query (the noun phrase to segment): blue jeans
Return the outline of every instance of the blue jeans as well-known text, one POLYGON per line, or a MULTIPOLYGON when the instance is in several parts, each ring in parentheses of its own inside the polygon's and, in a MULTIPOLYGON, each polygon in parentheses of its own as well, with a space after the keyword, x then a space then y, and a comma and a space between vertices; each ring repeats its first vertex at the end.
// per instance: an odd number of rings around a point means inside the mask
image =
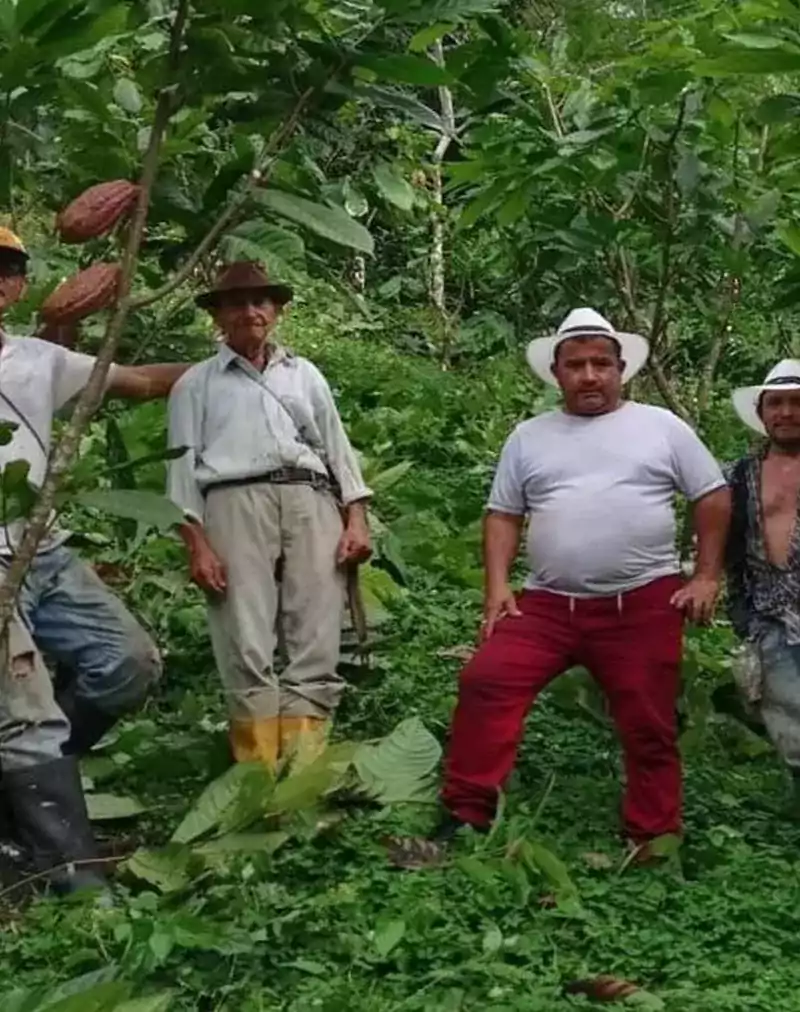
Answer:
POLYGON ((788 645, 783 627, 777 623, 767 629, 759 639, 759 645, 763 676, 761 713, 771 741, 793 773, 800 774, 800 645, 788 645))
POLYGON ((70 689, 75 698, 114 718, 138 708, 161 673, 161 658, 151 638, 88 565, 75 556, 65 545, 37 556, 28 573, 18 601, 19 622, 12 628, 10 656, 0 697, 0 769, 31 767, 59 757, 70 733, 70 723, 56 703, 51 676, 43 661, 42 653, 66 666, 72 674, 70 689))

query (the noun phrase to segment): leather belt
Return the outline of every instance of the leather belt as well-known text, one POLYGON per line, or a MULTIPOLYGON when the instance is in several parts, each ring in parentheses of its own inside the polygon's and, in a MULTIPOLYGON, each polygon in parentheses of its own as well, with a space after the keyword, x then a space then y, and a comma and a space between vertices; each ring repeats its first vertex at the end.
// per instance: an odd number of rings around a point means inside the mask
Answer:
POLYGON ((204 487, 202 491, 203 498, 211 491, 219 489, 263 483, 288 485, 297 484, 308 485, 320 491, 332 491, 331 482, 327 476, 319 472, 309 469, 289 467, 284 467, 256 475, 246 477, 215 482, 204 487))

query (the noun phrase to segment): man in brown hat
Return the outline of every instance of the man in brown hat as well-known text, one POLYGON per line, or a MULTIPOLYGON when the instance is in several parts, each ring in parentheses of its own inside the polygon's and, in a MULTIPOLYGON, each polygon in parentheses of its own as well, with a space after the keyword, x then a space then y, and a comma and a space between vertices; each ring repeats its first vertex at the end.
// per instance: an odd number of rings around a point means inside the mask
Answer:
POLYGON ((223 269, 213 289, 196 299, 210 313, 223 338, 218 354, 192 368, 175 387, 170 399, 170 446, 189 446, 189 451, 169 465, 168 494, 187 515, 183 531, 193 579, 208 595, 212 644, 229 706, 231 747, 237 761, 259 760, 274 768, 279 757, 301 752, 308 758, 321 746, 344 687, 337 670, 344 605, 344 566, 366 560, 371 553, 365 503, 370 496, 325 378, 312 363, 275 343, 273 332, 284 307, 294 296, 289 286, 273 284, 257 262, 237 262, 223 269), (279 679, 273 665, 279 629, 288 662, 279 679))

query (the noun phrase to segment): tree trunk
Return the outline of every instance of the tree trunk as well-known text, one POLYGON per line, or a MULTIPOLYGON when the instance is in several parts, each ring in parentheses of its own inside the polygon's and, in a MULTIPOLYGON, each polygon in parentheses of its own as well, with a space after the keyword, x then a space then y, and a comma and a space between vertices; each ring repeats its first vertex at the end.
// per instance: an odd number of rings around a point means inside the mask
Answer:
MULTIPOLYGON (((452 93, 448 87, 439 87, 440 110, 444 127, 433 155, 431 174, 432 185, 431 200, 431 239, 429 293, 437 318, 440 332, 441 361, 444 369, 448 366, 452 344, 452 323, 447 312, 446 299, 445 234, 442 163, 455 133, 455 120, 452 93)), ((441 40, 433 45, 432 58, 440 67, 444 67, 444 56, 441 40)))

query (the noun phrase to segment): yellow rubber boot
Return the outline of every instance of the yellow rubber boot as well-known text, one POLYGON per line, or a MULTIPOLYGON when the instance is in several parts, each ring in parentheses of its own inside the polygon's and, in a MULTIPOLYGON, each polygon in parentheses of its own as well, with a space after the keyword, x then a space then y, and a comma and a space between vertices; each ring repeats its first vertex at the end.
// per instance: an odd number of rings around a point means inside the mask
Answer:
POLYGON ((327 745, 327 739, 331 723, 326 718, 306 717, 292 717, 282 716, 280 722, 280 758, 290 760, 292 769, 296 771, 307 766, 322 754, 327 745))
POLYGON ((279 716, 252 720, 231 720, 229 733, 232 751, 236 762, 249 762, 260 761, 274 772, 277 768, 280 744, 280 734, 281 722, 279 716))

